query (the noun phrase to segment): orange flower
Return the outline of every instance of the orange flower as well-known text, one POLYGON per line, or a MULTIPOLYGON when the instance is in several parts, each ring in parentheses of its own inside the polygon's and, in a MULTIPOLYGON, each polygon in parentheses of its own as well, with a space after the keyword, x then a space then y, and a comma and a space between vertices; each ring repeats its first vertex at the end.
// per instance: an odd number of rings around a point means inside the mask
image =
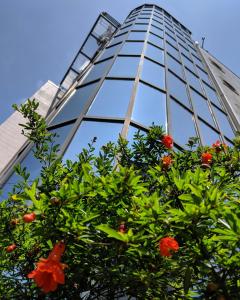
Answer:
POLYGON ((218 140, 213 144, 212 145, 212 146, 215 150, 217 153, 221 151, 221 150, 225 150, 227 147, 228 146, 224 143, 222 143, 218 140))
POLYGON ((166 238, 162 238, 159 242, 159 247, 160 253, 162 256, 166 256, 168 257, 172 256, 172 252, 174 252, 178 251, 179 247, 179 245, 177 241, 174 238, 170 237, 164 237, 166 238))
POLYGON ((212 154, 207 152, 206 152, 202 154, 201 159, 202 163, 205 164, 210 164, 212 161, 212 154))
POLYGON ((29 223, 33 222, 36 218, 36 215, 33 211, 32 213, 26 214, 23 216, 23 220, 25 223, 29 223))
POLYGON ((166 148, 171 149, 173 146, 173 138, 169 135, 165 135, 164 137, 163 135, 162 142, 165 146, 166 148))
POLYGON ((171 156, 163 156, 162 159, 162 163, 164 168, 168 168, 172 163, 172 159, 171 156))
POLYGON ((15 250, 17 246, 15 245, 17 244, 13 244, 9 245, 7 248, 6 246, 6 251, 9 253, 15 250))
POLYGON ((40 262, 37 263, 37 268, 27 275, 28 278, 33 278, 38 287, 42 288, 43 292, 46 293, 53 291, 57 289, 58 284, 63 284, 65 283, 65 279, 64 270, 66 268, 66 264, 60 263, 61 257, 64 253, 65 247, 64 243, 60 241, 55 245, 53 249, 50 253, 47 259, 40 258, 40 262))

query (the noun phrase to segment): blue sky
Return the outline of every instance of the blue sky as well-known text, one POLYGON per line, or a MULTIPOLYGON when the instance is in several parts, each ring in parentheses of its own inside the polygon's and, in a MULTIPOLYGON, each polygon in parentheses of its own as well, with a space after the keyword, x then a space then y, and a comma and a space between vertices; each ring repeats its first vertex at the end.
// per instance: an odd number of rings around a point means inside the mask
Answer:
POLYGON ((157 0, 153 1, 123 0, 119 1, 115 0, 0 0, 0 111, 0 124, 12 111, 11 104, 22 102, 36 91, 43 83, 49 79, 58 84, 100 12, 106 11, 120 22, 124 20, 130 10, 144 3, 155 3, 165 9, 192 31, 194 39, 200 41, 202 36, 206 38, 204 47, 239 76, 240 74, 240 40, 239 36, 240 24, 240 0, 157 0))

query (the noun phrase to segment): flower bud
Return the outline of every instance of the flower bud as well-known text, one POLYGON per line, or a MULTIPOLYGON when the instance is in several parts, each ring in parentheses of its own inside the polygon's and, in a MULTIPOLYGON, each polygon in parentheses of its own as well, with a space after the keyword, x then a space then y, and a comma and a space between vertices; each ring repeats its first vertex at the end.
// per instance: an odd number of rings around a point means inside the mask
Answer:
POLYGON ((15 250, 17 246, 15 245, 17 244, 12 244, 6 247, 6 251, 9 253, 15 250))
POLYGON ((23 220, 25 223, 29 223, 33 222, 36 218, 36 215, 33 211, 32 213, 26 214, 23 216, 23 220))

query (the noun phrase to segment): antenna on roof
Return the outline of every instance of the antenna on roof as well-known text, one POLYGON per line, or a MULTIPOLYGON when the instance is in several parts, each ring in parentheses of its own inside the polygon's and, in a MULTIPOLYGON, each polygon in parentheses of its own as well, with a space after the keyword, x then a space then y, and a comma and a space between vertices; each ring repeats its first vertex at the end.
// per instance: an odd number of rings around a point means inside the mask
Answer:
POLYGON ((204 50, 204 45, 205 37, 202 37, 202 47, 204 50))

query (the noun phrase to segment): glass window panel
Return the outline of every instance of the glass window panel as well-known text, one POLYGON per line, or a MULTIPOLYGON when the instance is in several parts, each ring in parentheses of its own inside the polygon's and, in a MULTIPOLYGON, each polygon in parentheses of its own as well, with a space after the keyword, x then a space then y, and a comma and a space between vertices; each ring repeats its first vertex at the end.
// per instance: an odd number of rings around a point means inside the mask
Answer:
POLYGON ((125 117, 125 116, 130 98, 133 85, 133 81, 111 80, 105 80, 94 101, 88 111, 88 115, 102 116, 117 117, 125 117))
POLYGON ((137 70, 138 64, 139 66, 140 57, 119 57, 121 56, 117 57, 108 75, 108 76, 113 77, 120 77, 135 78, 137 70))
POLYGON ((216 117, 221 130, 225 136, 226 136, 231 139, 234 138, 235 134, 234 133, 227 117, 223 112, 218 109, 214 107, 213 108, 214 112, 216 117))
POLYGON ((155 34, 163 38, 163 30, 152 25, 150 28, 150 31, 155 34))
MULTIPOLYGON (((31 182, 40 175, 42 165, 39 160, 35 158, 32 149, 30 149, 26 156, 22 159, 21 163, 20 163, 22 167, 27 167, 27 172, 31 173, 28 179, 29 184, 31 182)), ((13 186, 17 183, 23 179, 14 172, 9 178, 6 182, 3 187, 3 193, 0 197, 0 201, 7 198, 9 192, 12 192, 13 186)), ((57 133, 58 137, 55 137, 55 144, 59 144, 62 145, 73 126, 73 124, 69 124, 49 131, 53 133, 57 133)))
POLYGON ((168 43, 166 43, 166 50, 174 57, 178 59, 179 59, 179 53, 177 49, 172 46, 168 43))
POLYGON ((131 55, 138 54, 136 55, 141 55, 143 48, 143 42, 125 42, 120 52, 120 54, 131 55))
POLYGON ((193 65, 192 61, 189 60, 186 56, 182 55, 182 59, 185 66, 186 66, 191 70, 194 72, 197 72, 195 70, 194 63, 193 65))
POLYGON ((87 121, 83 121, 80 126, 68 147, 63 157, 64 162, 68 159, 74 161, 77 159, 77 155, 81 152, 83 148, 88 148, 88 143, 91 143, 94 137, 97 137, 96 143, 94 145, 95 150, 94 152, 97 156, 101 147, 106 144, 110 141, 113 142, 117 141, 118 137, 121 132, 122 126, 124 124, 116 123, 105 122, 87 121))
POLYGON ((164 48, 164 46, 163 39, 151 33, 150 32, 148 39, 148 41, 162 48, 164 48))
POLYGON ((145 81, 149 82, 149 83, 154 85, 163 89, 165 88, 165 69, 161 66, 147 59, 144 59, 143 68, 141 76, 141 78, 145 81))
POLYGON ((161 29, 163 29, 163 24, 158 21, 153 19, 152 22, 152 24, 161 29))
POLYGON ((189 70, 185 69, 185 73, 189 84, 201 93, 202 93, 202 90, 199 79, 191 72, 189 70))
POLYGON ((72 68, 76 70, 78 72, 80 72, 89 64, 90 60, 85 57, 85 56, 80 53, 76 58, 73 64, 72 68))
POLYGON ((197 67, 198 73, 201 78, 209 84, 211 85, 211 82, 207 73, 202 70, 201 68, 197 67))
POLYGON ((175 142, 181 146, 184 146, 188 141, 190 137, 195 137, 196 133, 193 119, 193 115, 173 100, 171 98, 171 116, 172 134, 175 142))
POLYGON ((190 53, 186 48, 185 50, 185 46, 184 48, 180 43, 179 45, 179 49, 185 56, 189 58, 190 57, 190 53))
POLYGON ((64 105, 53 120, 51 121, 50 125, 52 126, 59 123, 65 122, 72 119, 77 118, 83 110, 84 107, 86 103, 89 99, 91 95, 95 90, 97 86, 98 83, 94 83, 80 88, 76 90, 76 91, 69 99, 64 105))
POLYGON ((197 56, 192 54, 192 57, 195 63, 196 64, 203 68, 204 70, 204 67, 201 61, 197 56))
POLYGON ((136 24, 131 28, 134 30, 144 30, 144 31, 148 29, 148 24, 136 24))
POLYGON ((98 60, 98 61, 103 60, 115 55, 117 53, 118 53, 119 50, 121 46, 121 44, 120 44, 113 46, 109 48, 106 48, 103 53, 98 60))
POLYGON ((147 48, 145 54, 145 55, 154 60, 160 63, 164 64, 164 52, 158 48, 150 44, 147 44, 147 48))
POLYGON ((220 137, 218 133, 214 130, 208 126, 203 122, 200 119, 199 121, 199 125, 201 133, 201 135, 203 139, 202 143, 204 144, 202 145, 207 145, 211 146, 212 144, 218 140, 220 140, 220 137))
POLYGON ((213 89, 207 85, 208 84, 203 83, 204 88, 209 99, 215 104, 220 107, 221 107, 221 105, 219 101, 218 97, 214 89, 213 89))
POLYGON ((88 57, 92 58, 99 47, 98 42, 97 44, 97 39, 90 35, 83 48, 82 47, 82 52, 88 56, 88 57))
POLYGON ((215 127, 215 126, 210 110, 208 105, 207 100, 206 100, 200 95, 198 93, 191 89, 191 95, 193 104, 197 114, 202 118, 215 127))
POLYGON ((190 107, 189 100, 187 95, 186 84, 183 82, 170 72, 168 72, 168 85, 169 93, 178 100, 187 106, 190 107))
POLYGON ((165 37, 166 41, 170 42, 171 44, 177 48, 177 45, 176 40, 169 35, 167 34, 165 34, 165 37))
POLYGON ((109 45, 110 47, 110 45, 114 45, 115 44, 123 41, 126 37, 128 33, 127 31, 125 34, 121 34, 121 35, 114 38, 109 45))
POLYGON ((97 79, 99 79, 105 75, 105 73, 109 68, 112 62, 112 59, 108 59, 108 60, 95 64, 90 71, 87 76, 84 80, 83 82, 84 84, 88 82, 93 81, 97 79))
POLYGON ((151 126, 154 121, 154 125, 161 125, 166 129, 167 120, 166 119, 166 95, 163 93, 142 83, 139 83, 133 111, 132 119, 146 126, 151 126))
POLYGON ((146 32, 144 31, 138 31, 140 32, 135 31, 135 32, 133 31, 132 30, 128 36, 127 40, 140 40, 144 41, 146 36, 146 32))
POLYGON ((167 55, 167 60, 168 68, 169 68, 178 75, 182 78, 183 77, 182 66, 182 65, 168 54, 167 55))

